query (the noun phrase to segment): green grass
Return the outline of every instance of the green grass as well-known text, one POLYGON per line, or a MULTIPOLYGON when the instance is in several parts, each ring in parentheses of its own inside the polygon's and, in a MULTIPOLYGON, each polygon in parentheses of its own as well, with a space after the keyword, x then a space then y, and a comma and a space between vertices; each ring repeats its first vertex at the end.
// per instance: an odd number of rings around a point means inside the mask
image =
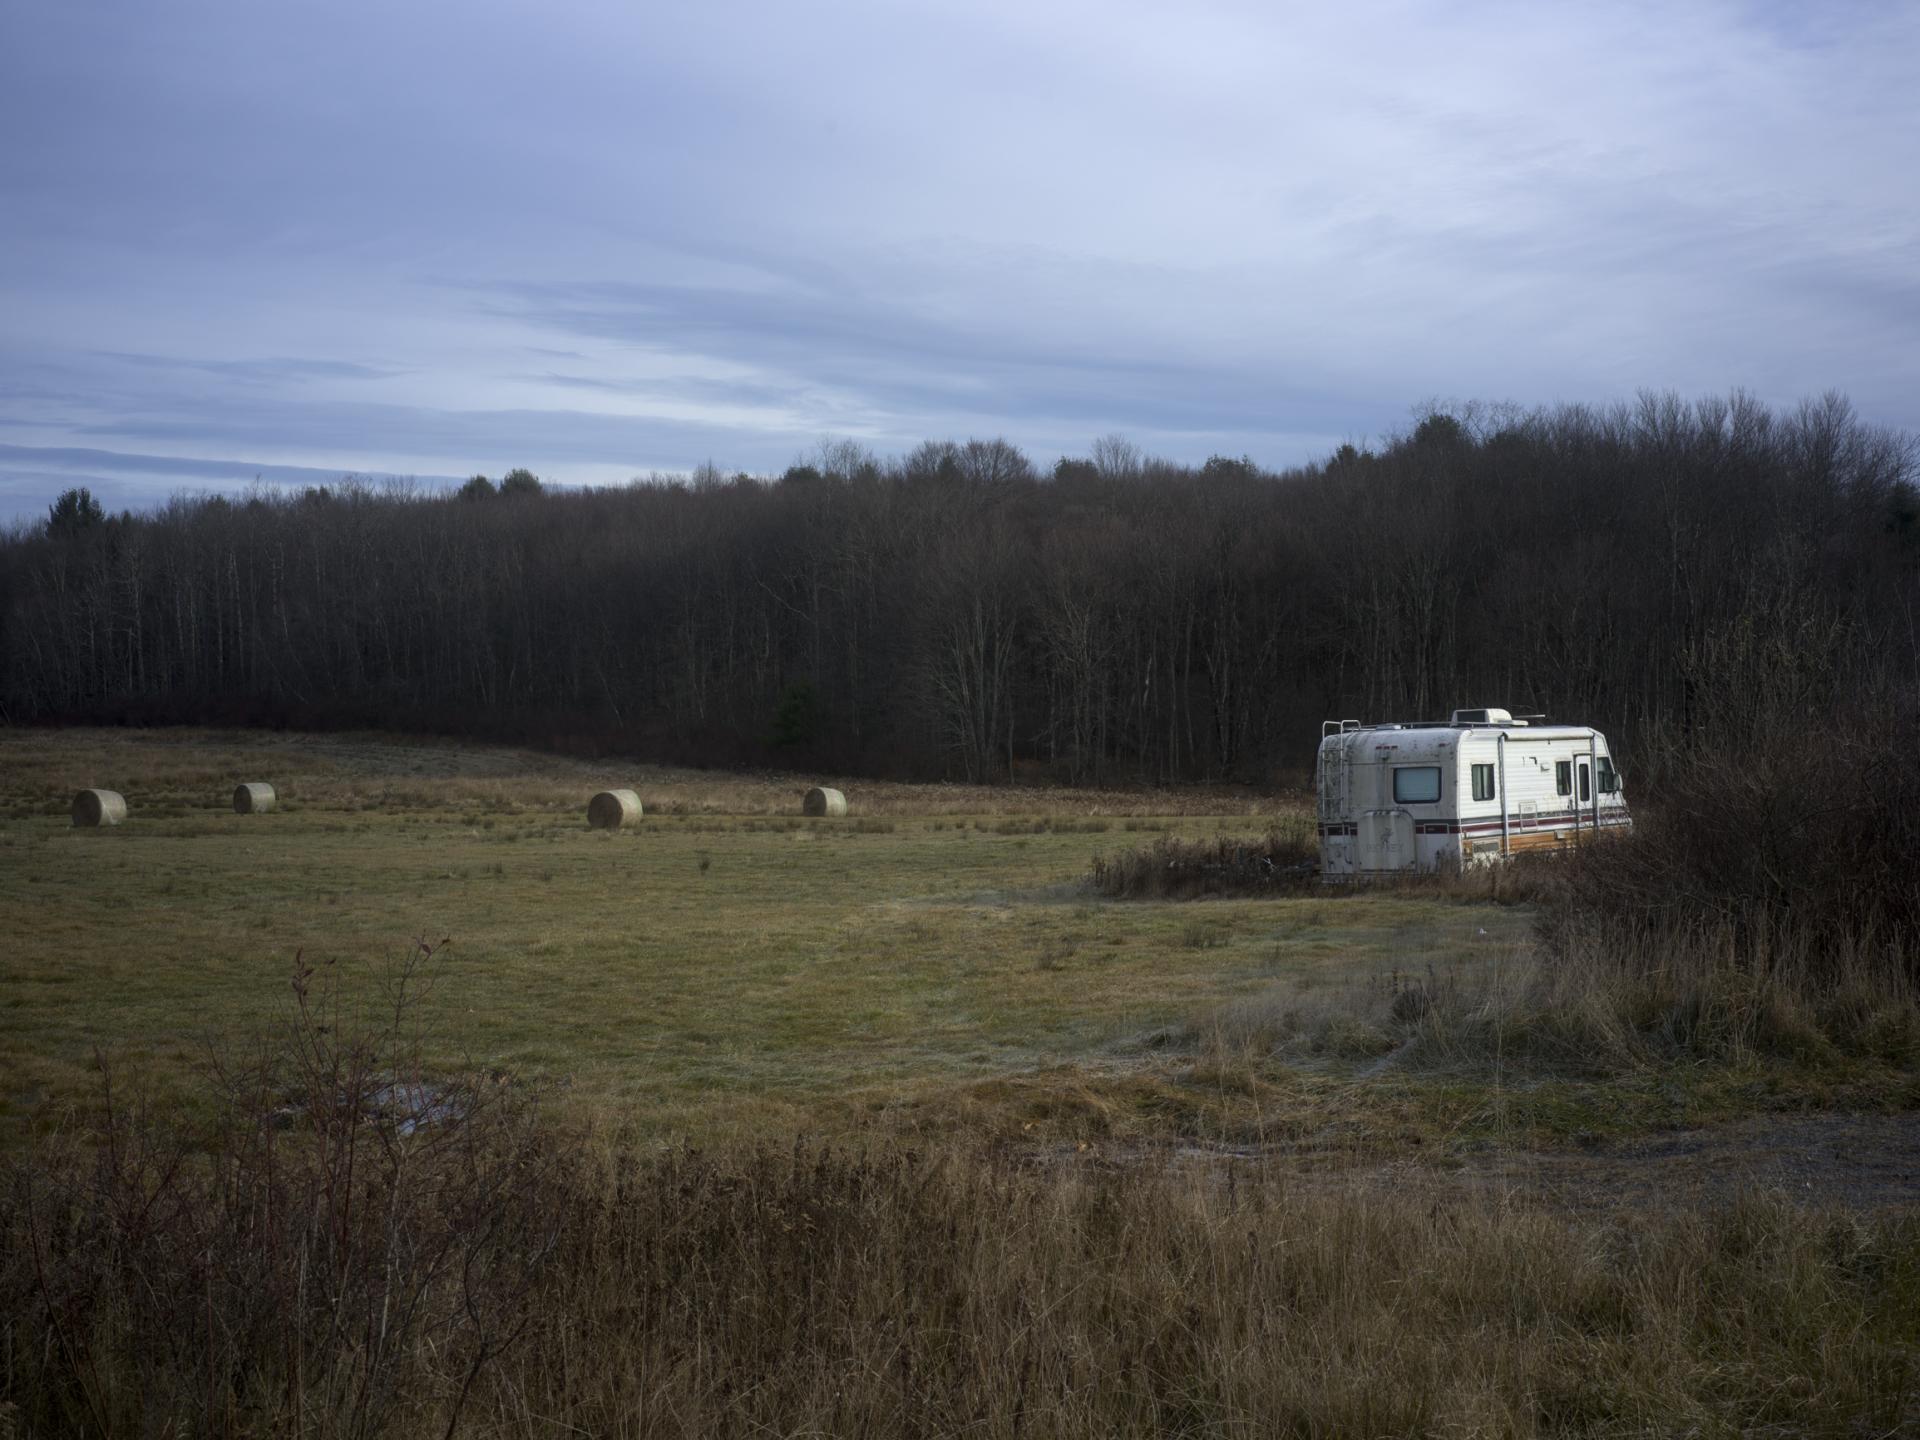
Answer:
POLYGON ((713 1140, 870 1128, 1082 1141, 1208 1137, 1390 1152, 1494 1143, 1565 1144, 1776 1109, 1913 1107, 1920 1099, 1914 1066, 1844 1046, 1824 1054, 1665 1055, 1645 1044, 1587 1065, 1585 1031, 1570 1031, 1559 1058, 1501 1052, 1480 996, 1538 979, 1529 910, 1446 891, 1296 893, 1252 900, 1099 900, 1083 882, 1097 856, 1172 837, 1258 835, 1304 822, 1301 805, 1221 791, 1166 795, 845 783, 856 813, 836 821, 797 815, 808 777, 714 775, 385 737, 73 731, 0 733, 0 1145, 14 1143, 100 1101, 100 1060, 174 1104, 204 1096, 206 1062, 286 1020, 296 955, 352 1002, 374 1003, 386 970, 416 942, 451 940, 427 966, 431 989, 419 1011, 428 1064, 511 1075, 635 1137, 713 1140), (64 802, 84 782, 123 789, 132 814, 117 830, 74 830, 64 802), (640 788, 647 818, 613 835, 585 827, 586 798, 613 782, 640 788), (278 784, 285 808, 267 816, 234 816, 226 800, 240 777, 278 784), (1419 1034, 1394 1008, 1402 989, 1436 985, 1455 998, 1419 1034))
MULTIPOLYGON (((877 1110, 965 1085, 1067 1066, 1096 1081, 1165 1063, 1146 1039, 1284 976, 1305 986, 1452 957, 1520 937, 1523 914, 1421 898, 1293 899, 1195 904, 1094 902, 1079 887, 1095 852, 1130 842, 1076 792, 1050 792, 1051 813, 954 814, 949 787, 885 787, 886 814, 821 822, 767 813, 777 782, 655 772, 654 808, 680 808, 613 835, 586 829, 583 804, 596 785, 565 762, 512 763, 513 752, 329 741, 328 773, 288 777, 222 738, 86 734, 58 743, 39 733, 0 739, 13 818, 0 825, 0 905, 13 958, 0 977, 0 1088, 11 1124, 43 1122, 96 1091, 95 1052, 171 1091, 211 1047, 231 1044, 283 1016, 295 955, 335 970, 346 995, 371 995, 383 965, 417 938, 454 941, 430 963, 429 1054, 564 1088, 574 1102, 612 1108, 634 1126, 666 1132, 756 1131, 877 1110), (73 783, 76 752, 125 787, 133 814, 118 830, 81 831, 45 809, 73 783), (222 809, 233 777, 276 778, 290 807, 263 817, 222 809), (439 772, 432 784, 406 778, 422 762, 439 772)), ((1249 825, 1241 814, 1132 816, 1129 822, 1196 836, 1249 825)))

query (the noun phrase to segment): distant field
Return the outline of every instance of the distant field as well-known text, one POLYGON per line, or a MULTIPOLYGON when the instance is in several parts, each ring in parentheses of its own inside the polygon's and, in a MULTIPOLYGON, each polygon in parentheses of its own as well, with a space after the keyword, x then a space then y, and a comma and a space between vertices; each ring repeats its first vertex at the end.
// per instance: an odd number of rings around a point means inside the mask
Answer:
POLYGON ((1078 885, 1095 853, 1174 834, 1248 833, 1309 822, 1300 805, 1241 795, 1028 791, 845 782, 855 813, 840 821, 799 818, 800 793, 815 777, 721 775, 573 762, 519 751, 392 739, 172 732, 0 732, 0 906, 10 959, 0 974, 0 1088, 8 1133, 48 1123, 98 1091, 94 1052, 168 1090, 186 1084, 212 1048, 228 1047, 285 1017, 293 957, 332 963, 347 994, 371 997, 382 969, 417 939, 454 941, 430 963, 429 1055, 542 1084, 644 1133, 763 1133, 802 1124, 1029 1126, 1061 1109, 1139 1110, 1097 1117, 1104 1129, 1154 1131, 1194 1088, 1189 1064, 1162 1053, 1229 1003, 1275 991, 1355 986, 1440 964, 1476 963, 1521 943, 1522 912, 1397 895, 1168 904, 1092 901, 1078 885), (585 827, 587 797, 614 783, 637 788, 649 811, 637 828, 609 835, 585 827), (123 790, 132 815, 116 830, 72 829, 66 802, 84 783, 123 790), (249 778, 277 784, 282 810, 243 818, 227 808, 233 784, 249 778))

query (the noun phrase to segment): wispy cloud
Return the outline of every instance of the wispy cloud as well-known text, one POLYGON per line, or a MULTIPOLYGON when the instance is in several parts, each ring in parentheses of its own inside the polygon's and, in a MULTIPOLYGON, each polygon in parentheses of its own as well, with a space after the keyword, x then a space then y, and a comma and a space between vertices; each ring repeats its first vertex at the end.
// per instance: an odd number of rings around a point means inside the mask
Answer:
MULTIPOLYGON (((0 464, 15 470, 31 464, 53 467, 37 473, 53 476, 81 470, 148 475, 174 480, 227 481, 263 481, 273 483, 314 484, 340 479, 355 472, 285 465, 257 465, 244 462, 201 457, 153 455, 72 447, 33 447, 0 445, 0 464)), ((425 481, 452 481, 452 476, 414 476, 425 481)), ((362 478, 400 478, 366 472, 362 478)))
MULTIPOLYGON (((66 489, 86 486, 103 505, 115 510, 153 505, 175 494, 231 490, 257 484, 273 487, 301 487, 335 484, 350 476, 341 470, 280 465, 258 465, 226 459, 134 453, 75 447, 37 447, 0 444, 0 521, 43 518, 46 502, 66 489)), ((434 488, 456 483, 453 475, 356 473, 350 477, 369 483, 403 480, 434 488)))
POLYGON ((111 351, 92 352, 101 360, 164 371, 183 371, 233 380, 270 384, 278 382, 319 379, 334 380, 377 380, 389 378, 401 372, 367 364, 337 360, 285 357, 227 360, 195 359, 173 356, 134 354, 111 351))

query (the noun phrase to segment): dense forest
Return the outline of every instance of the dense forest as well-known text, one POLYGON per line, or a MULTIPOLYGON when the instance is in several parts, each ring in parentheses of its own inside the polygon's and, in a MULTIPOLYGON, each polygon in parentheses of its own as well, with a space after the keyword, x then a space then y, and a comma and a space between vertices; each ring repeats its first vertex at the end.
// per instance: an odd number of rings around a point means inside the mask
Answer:
POLYGON ((1602 725, 1632 763, 1652 763, 1708 726, 1732 727, 1752 697, 1818 714, 1868 688, 1910 711, 1920 666, 1920 459, 1912 436, 1865 425, 1837 395, 1779 411, 1740 394, 1691 402, 1665 394, 1610 408, 1438 410, 1370 452, 1344 446, 1324 462, 1277 474, 1222 456, 1197 469, 1157 462, 1115 437, 1043 474, 1007 442, 929 443, 894 461, 842 441, 774 478, 704 472, 591 491, 545 488, 524 472, 446 492, 360 485, 177 499, 154 513, 109 516, 76 494, 0 540, 0 720, 404 726, 713 763, 817 764, 851 772, 1078 782, 1273 780, 1309 765, 1321 718, 1416 719, 1487 703, 1602 725))

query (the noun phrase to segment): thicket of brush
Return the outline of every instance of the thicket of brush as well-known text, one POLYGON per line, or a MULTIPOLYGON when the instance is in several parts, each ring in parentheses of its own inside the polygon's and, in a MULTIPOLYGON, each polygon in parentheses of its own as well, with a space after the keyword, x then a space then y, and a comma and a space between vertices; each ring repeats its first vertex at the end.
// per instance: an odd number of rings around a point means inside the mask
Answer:
POLYGON ((1594 846, 1566 867, 1542 909, 1542 970, 1525 1003, 1541 1020, 1586 1017, 1585 1032, 1608 1031, 1615 1049, 1630 1035, 1657 1039, 1661 1050, 1742 1049, 1804 1057, 1838 1052, 1920 1065, 1920 700, 1903 668, 1818 604, 1787 591, 1757 603, 1741 622, 1715 632, 1686 659, 1694 683, 1696 724, 1688 743, 1663 760, 1656 803, 1640 807, 1631 839, 1594 846))
POLYGON ((1804 927, 1757 933, 1737 943, 1723 926, 1628 938, 1594 927, 1518 953, 1503 953, 1471 965, 1454 961, 1326 990, 1299 991, 1284 982, 1200 1017, 1189 1029, 1201 1077, 1241 1081, 1282 1062, 1308 1057, 1390 1061, 1404 1070, 1526 1079, 1527 1075, 1596 1078, 1653 1072, 1672 1064, 1785 1064, 1812 1074, 1862 1073, 1871 1064, 1911 1074, 1920 1069, 1920 990, 1903 971, 1901 954, 1828 939, 1804 927))
POLYGON ((1319 878, 1320 845, 1312 825, 1273 826, 1261 835, 1222 835, 1192 839, 1169 835, 1119 852, 1095 855, 1084 884, 1093 894, 1110 899, 1189 900, 1303 894, 1339 899, 1383 888, 1460 900, 1515 904, 1537 899, 1557 886, 1565 874, 1553 857, 1520 856, 1507 864, 1326 886, 1319 878))
POLYGON ((190 1136, 123 1114, 100 1135, 12 1169, 0 1197, 0 1414, 15 1434, 380 1436, 1014 1435, 1898 1432, 1920 1422, 1920 1221, 1822 1216, 1761 1199, 1720 1211, 1581 1221, 1503 1208, 1496 1197, 1442 1201, 1297 1188, 1284 1173, 1037 1167, 1000 1154, 903 1148, 612 1155, 542 1131, 510 1092, 453 1125, 406 1134, 371 1107, 337 1102, 376 1055, 297 1035, 285 1074, 322 1076, 285 1132, 276 1088, 242 1084, 212 1132, 190 1136))
MULTIPOLYGON (((1847 889, 1803 895, 1777 872, 1756 864, 1752 890, 1704 890, 1700 871, 1718 860, 1710 854, 1694 864, 1682 838, 1698 817, 1683 812, 1644 823, 1646 832, 1510 877, 1511 892, 1540 904, 1534 942, 1522 951, 1410 970, 1328 991, 1299 992, 1285 982, 1205 1016, 1191 1028, 1207 1073, 1256 1069, 1278 1056, 1388 1057, 1416 1069, 1615 1075, 1677 1062, 1782 1063, 1819 1069, 1870 1062, 1911 1073, 1920 1069, 1920 961, 1914 931, 1893 918, 1909 896, 1897 876, 1874 869, 1846 877, 1847 889)), ((1446 894, 1474 882, 1469 878, 1433 882, 1446 894)))
POLYGON ((1211 896, 1259 896, 1314 885, 1319 856, 1318 840, 1311 826, 1275 826, 1261 836, 1220 836, 1192 840, 1166 834, 1144 845, 1094 858, 1087 884, 1093 892, 1106 898, 1187 900, 1211 896))
POLYGON ((1549 918, 1548 934, 1567 947, 1612 939, 1625 954, 1645 955, 1677 936, 1719 936, 1734 960, 1779 961, 1783 946, 1799 955, 1813 981, 1875 956, 1910 979, 1920 980, 1920 724, 1896 714, 1836 711, 1815 725, 1774 728, 1672 767, 1658 805, 1646 810, 1628 843, 1598 846, 1570 867, 1549 918))
MULTIPOLYGON (((1677 1060, 1869 1061, 1920 1069, 1920 706, 1910 673, 1822 602, 1790 587, 1760 595, 1740 619, 1710 632, 1682 658, 1693 723, 1649 743, 1654 785, 1634 795, 1634 831, 1574 853, 1418 882, 1439 893, 1529 900, 1540 907, 1534 946, 1499 963, 1410 975, 1392 986, 1361 982, 1340 993, 1299 995, 1285 985, 1226 1007, 1195 1027, 1209 1065, 1257 1065, 1277 1051, 1365 1056, 1395 1053, 1404 1062, 1473 1067, 1499 1062, 1608 1073, 1677 1060)), ((1165 858, 1138 851, 1104 873, 1145 885, 1165 858)), ((1111 884, 1106 893, 1186 894, 1175 885, 1134 892, 1111 884)))

